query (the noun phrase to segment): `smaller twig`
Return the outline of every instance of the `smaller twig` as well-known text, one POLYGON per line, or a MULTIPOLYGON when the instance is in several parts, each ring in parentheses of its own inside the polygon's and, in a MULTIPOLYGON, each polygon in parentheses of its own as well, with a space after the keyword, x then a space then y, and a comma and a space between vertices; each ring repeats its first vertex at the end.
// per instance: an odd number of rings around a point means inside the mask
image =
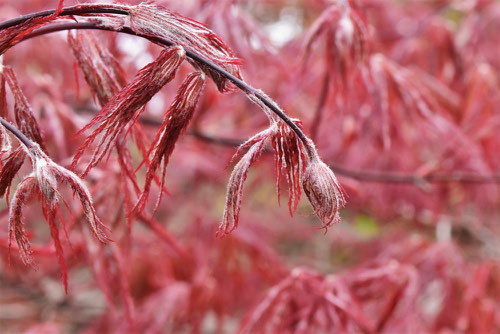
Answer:
MULTIPOLYGON (((412 174, 393 172, 383 172, 360 170, 354 170, 350 168, 336 164, 329 164, 329 167, 336 173, 343 176, 365 182, 382 183, 395 183, 421 185, 427 183, 452 183, 450 182, 487 184, 496 183, 500 183, 500 174, 483 175, 479 174, 463 173, 457 172, 453 174, 430 174, 423 176, 419 176, 412 174)), ((221 146, 234 147, 238 147, 246 141, 235 138, 225 138, 208 135, 196 129, 186 133, 201 141, 221 146)), ((140 116, 139 121, 146 126, 161 126, 161 121, 155 118, 147 116, 140 116)), ((95 113, 96 111, 86 109, 81 112, 95 113)), ((272 149, 268 148, 263 150, 266 153, 272 153, 272 149)))
MULTIPOLYGON (((396 172, 384 172, 357 170, 335 164, 329 164, 329 167, 337 174, 364 182, 385 183, 393 183, 421 185, 427 183, 450 183, 454 182, 483 184, 500 183, 500 174, 495 174, 487 175, 467 173, 457 172, 453 174, 431 174, 420 176, 396 172)), ((232 138, 220 138, 207 135, 197 131, 190 132, 190 134, 200 140, 213 144, 234 147, 241 145, 245 141, 232 138)), ((152 125, 152 120, 147 121, 152 125)))
POLYGON ((31 140, 12 124, 6 120, 4 118, 0 117, 0 123, 16 137, 21 143, 25 145, 27 149, 33 148, 34 144, 31 140))

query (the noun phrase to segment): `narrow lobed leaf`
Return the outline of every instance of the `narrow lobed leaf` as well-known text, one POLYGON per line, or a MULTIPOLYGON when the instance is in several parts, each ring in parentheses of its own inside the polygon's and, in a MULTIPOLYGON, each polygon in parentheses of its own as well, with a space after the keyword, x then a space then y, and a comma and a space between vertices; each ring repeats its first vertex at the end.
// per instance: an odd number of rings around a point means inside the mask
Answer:
POLYGON ((26 157, 25 151, 20 147, 19 147, 11 153, 4 159, 2 167, 0 171, 0 197, 3 197, 9 188, 14 178, 19 171, 26 157))
MULTIPOLYGON (((304 160, 305 162, 306 156, 303 147, 299 139, 289 126, 283 122, 280 122, 277 127, 278 129, 272 140, 272 145, 275 153, 276 171, 276 182, 278 194, 278 199, 280 195, 280 186, 282 175, 282 170, 284 170, 286 179, 289 186, 289 199, 288 203, 290 215, 292 216, 296 209, 302 193, 300 181, 305 167, 304 160)), ((302 124, 297 120, 293 120, 298 125, 302 124)))
POLYGON ((35 195, 37 187, 36 179, 32 173, 20 183, 15 192, 11 204, 9 214, 9 252, 10 252, 12 240, 14 237, 18 246, 21 259, 25 265, 29 265, 36 269, 37 267, 34 261, 30 243, 25 231, 23 222, 22 221, 22 208, 31 196, 35 195))
POLYGON ((223 236, 233 231, 238 225, 242 196, 244 182, 246 179, 250 166, 257 160, 264 148, 268 138, 264 137, 263 139, 253 144, 247 152, 235 166, 231 174, 228 184, 223 217, 222 221, 217 232, 217 236, 223 236))
MULTIPOLYGON (((248 95, 249 99, 260 107, 269 118, 271 125, 270 129, 274 130, 271 136, 271 142, 275 156, 275 161, 276 183, 278 198, 280 197, 282 172, 284 169, 286 178, 289 188, 289 198, 288 205, 291 216, 296 209, 302 193, 300 182, 303 171, 304 173, 306 155, 303 144, 292 129, 272 112, 269 107, 254 95, 248 95)), ((291 120, 300 128, 302 125, 300 121, 296 119, 291 120)), ((275 106, 280 109, 278 105, 275 106)))
POLYGON ((100 42, 93 33, 84 31, 76 31, 75 34, 71 33, 68 34, 68 42, 71 47, 74 56, 93 94, 97 99, 101 107, 106 105, 111 98, 126 85, 126 77, 125 72, 119 63, 107 49, 100 42))
POLYGON ((203 88, 205 81, 205 75, 201 72, 193 72, 187 76, 177 92, 173 102, 168 110, 164 115, 162 124, 151 146, 151 150, 154 150, 152 159, 149 164, 145 183, 144 190, 134 210, 141 212, 144 208, 156 170, 163 161, 163 168, 160 189, 160 194, 157 203, 158 206, 160 200, 165 179, 166 169, 170 157, 175 147, 175 145, 180 136, 186 129, 192 117, 203 88))
POLYGON ((92 120, 89 124, 80 131, 80 133, 97 124, 97 127, 87 138, 82 146, 78 151, 73 160, 72 169, 75 169, 76 165, 86 149, 95 141, 98 136, 102 136, 101 137, 87 167, 82 176, 84 176, 89 172, 91 168, 95 167, 106 154, 119 135, 128 129, 133 126, 146 104, 161 88, 174 78, 178 68, 185 58, 185 52, 182 47, 174 46, 163 50, 157 59, 140 70, 136 75, 133 81, 127 85, 110 100, 92 120))
POLYGON ((30 139, 38 143, 43 150, 46 151, 45 145, 41 134, 40 127, 36 119, 29 103, 27 99, 23 93, 15 74, 11 68, 5 66, 3 70, 6 80, 13 94, 15 101, 14 109, 15 121, 20 130, 30 139))

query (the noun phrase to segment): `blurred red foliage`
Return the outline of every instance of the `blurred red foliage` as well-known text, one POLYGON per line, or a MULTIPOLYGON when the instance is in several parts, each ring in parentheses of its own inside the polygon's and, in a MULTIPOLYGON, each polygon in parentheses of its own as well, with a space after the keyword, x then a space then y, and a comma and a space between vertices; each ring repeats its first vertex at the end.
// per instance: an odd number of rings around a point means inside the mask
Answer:
MULTIPOLYGON (((361 332, 376 333, 492 333, 500 331, 500 58, 500 2, 491 0, 459 1, 340 0, 336 1, 156 0, 154 5, 125 0, 123 4, 83 4, 89 12, 65 13, 58 1, 1 1, 0 21, 39 11, 59 8, 53 13, 6 27, 0 22, 0 116, 13 123, 32 145, 15 140, 5 123, 0 128, 0 193, 7 200, 0 210, 0 327, 8 332, 47 333, 69 332, 122 333, 223 332, 261 333, 361 332), (288 210, 279 206, 280 188, 288 182, 288 210), (126 32, 87 31, 48 32, 78 27, 126 32), (276 115, 284 110, 294 118, 286 120, 276 115), (326 233, 318 232, 317 221, 319 216, 326 233), (83 181, 70 170, 85 174, 83 181), (165 45, 163 37, 177 45, 165 45)), ((65 7, 81 3, 67 0, 65 7)))

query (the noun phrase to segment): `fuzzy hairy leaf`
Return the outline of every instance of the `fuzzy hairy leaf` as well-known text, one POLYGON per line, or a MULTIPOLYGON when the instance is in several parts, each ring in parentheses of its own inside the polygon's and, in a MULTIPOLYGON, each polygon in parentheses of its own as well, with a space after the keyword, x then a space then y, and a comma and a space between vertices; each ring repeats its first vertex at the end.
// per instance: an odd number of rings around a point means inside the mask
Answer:
POLYGON ((12 181, 17 174, 21 167, 24 162, 26 155, 25 151, 20 147, 19 147, 11 153, 4 159, 2 167, 0 171, 0 197, 3 197, 12 183, 12 181))
POLYGON ((163 161, 163 169, 161 178, 160 193, 157 204, 158 205, 160 200, 164 183, 167 165, 176 143, 180 136, 186 129, 192 117, 205 82, 205 75, 200 72, 195 72, 188 75, 180 87, 170 107, 163 117, 163 121, 151 146, 151 151, 153 151, 153 157, 148 166, 144 190, 136 206, 136 210, 143 211, 155 173, 159 166, 163 161))
POLYGON ((230 233, 238 226, 239 216, 243 191, 243 185, 248 173, 250 167, 258 158, 262 152, 267 139, 265 138, 253 144, 247 152, 235 166, 231 174, 228 184, 223 218, 218 230, 217 234, 222 236, 230 233))
POLYGON ((156 60, 142 68, 136 75, 133 81, 127 85, 115 95, 111 99, 81 132, 82 132, 97 124, 97 127, 87 138, 82 146, 78 151, 73 160, 72 168, 73 170, 87 148, 100 136, 95 150, 83 174, 83 177, 89 172, 91 168, 95 167, 106 154, 111 146, 120 135, 132 127, 142 111, 146 103, 165 85, 174 78, 178 68, 185 58, 185 53, 182 47, 177 46, 168 48, 162 51, 156 60))
MULTIPOLYGON (((157 5, 146 3, 142 3, 138 5, 129 7, 131 28, 135 31, 146 35, 163 37, 175 43, 195 52, 220 66, 235 76, 241 78, 239 64, 241 64, 241 59, 235 57, 233 53, 220 37, 200 23, 176 13, 174 13, 163 7, 157 5)), ((202 69, 214 80, 221 92, 225 92, 230 90, 229 83, 226 79, 222 78, 218 73, 210 70, 201 64, 196 65, 202 69)))
POLYGON ((15 74, 13 70, 8 67, 4 67, 3 73, 10 88, 14 96, 15 102, 14 109, 15 121, 20 130, 30 139, 39 144, 41 148, 45 151, 45 144, 42 138, 40 127, 35 117, 32 109, 27 99, 23 93, 15 74))
POLYGON ((59 230, 56 223, 56 217, 58 210, 59 197, 58 184, 59 182, 67 184, 78 197, 83 209, 83 213, 90 230, 97 239, 103 243, 110 239, 104 233, 103 228, 107 228, 98 218, 94 209, 90 193, 84 183, 77 175, 53 162, 41 149, 37 144, 26 150, 33 164, 33 172, 25 178, 17 188, 11 203, 9 217, 9 250, 12 238, 16 239, 23 262, 32 265, 34 264, 29 241, 24 230, 22 219, 22 208, 30 198, 38 195, 41 199, 43 213, 49 225, 56 252, 61 268, 63 283, 67 292, 67 272, 62 247, 59 238, 59 230))
POLYGON ((100 42, 92 32, 76 31, 77 32, 68 34, 68 42, 71 47, 73 54, 77 61, 78 65, 82 71, 86 81, 89 85, 94 95, 98 100, 101 107, 105 106, 108 102, 120 89, 126 85, 126 76, 124 71, 120 64, 107 49, 100 42))

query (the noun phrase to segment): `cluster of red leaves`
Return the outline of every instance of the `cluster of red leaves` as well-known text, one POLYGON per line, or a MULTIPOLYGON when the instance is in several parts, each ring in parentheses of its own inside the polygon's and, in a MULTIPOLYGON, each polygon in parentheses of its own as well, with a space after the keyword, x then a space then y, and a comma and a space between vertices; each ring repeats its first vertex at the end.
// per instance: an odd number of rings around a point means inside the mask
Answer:
MULTIPOLYGON (((167 111, 163 117, 163 121, 157 134, 151 146, 150 152, 154 150, 152 159, 149 164, 143 193, 140 198, 137 205, 139 211, 143 211, 155 173, 163 160, 163 168, 160 188, 162 189, 164 184, 166 169, 170 156, 181 133, 185 133, 188 124, 192 118, 196 106, 204 85, 205 77, 203 73, 195 72, 187 76, 178 91, 171 106, 167 111)), ((159 196, 157 206, 160 200, 159 196)))
POLYGON ((87 149, 99 135, 102 135, 86 169, 83 174, 83 177, 89 172, 91 168, 96 166, 108 152, 110 147, 121 134, 127 134, 138 118, 146 103, 166 84, 173 79, 178 68, 185 58, 185 51, 180 47, 173 47, 163 50, 156 60, 139 71, 134 79, 108 101, 98 114, 93 118, 91 122, 80 131, 83 132, 96 125, 98 127, 87 138, 84 145, 80 148, 73 161, 72 167, 75 168, 80 159, 87 149))
MULTIPOLYGON (((301 142, 295 133, 280 119, 272 113, 271 109, 254 95, 248 95, 249 99, 261 108, 269 119, 270 124, 269 128, 256 134, 240 146, 235 156, 243 150, 248 150, 234 168, 229 181, 223 218, 218 233, 227 234, 231 232, 238 226, 238 222, 244 181, 246 180, 249 168, 259 157, 267 144, 271 144, 275 155, 275 162, 276 182, 278 197, 280 196, 280 187, 283 169, 289 186, 289 200, 288 205, 291 216, 296 209, 300 199, 303 188, 316 214, 321 220, 325 229, 335 222, 339 222, 338 210, 345 205, 345 199, 343 191, 331 169, 322 162, 313 143, 309 140, 305 143, 301 142)), ((300 126, 300 121, 292 120, 296 125, 300 126)))
POLYGON ((355 9, 350 7, 347 0, 337 2, 323 12, 320 16, 309 29, 305 42, 305 63, 311 55, 313 46, 322 35, 325 35, 325 56, 328 60, 327 65, 327 70, 332 77, 339 77, 339 83, 346 82, 349 73, 351 73, 364 58, 367 46, 368 34, 367 27, 355 9))
MULTIPOLYGON (((339 72, 325 74, 324 67, 335 68, 342 51, 334 49, 334 54, 315 52, 321 51, 319 43, 307 44, 308 59, 306 77, 311 87, 322 86, 317 107, 310 129, 326 161, 336 161, 349 169, 373 171, 375 181, 399 182, 397 173, 413 175, 416 183, 422 178, 420 187, 390 187, 371 184, 350 184, 350 190, 356 192, 353 205, 363 196, 366 200, 360 206, 370 205, 374 211, 385 217, 400 215, 436 222, 443 211, 463 214, 463 210, 471 205, 479 209, 473 214, 484 215, 487 220, 498 204, 498 191, 486 181, 484 185, 443 183, 439 184, 427 184, 425 178, 459 172, 489 176, 498 170, 498 163, 491 158, 491 151, 499 141, 493 129, 498 129, 497 117, 491 107, 498 99, 498 93, 490 90, 498 85, 498 76, 486 74, 498 72, 491 60, 487 60, 481 52, 494 49, 493 36, 482 44, 484 49, 474 54, 475 63, 470 61, 472 49, 463 47, 479 38, 480 24, 472 26, 469 19, 483 14, 490 30, 495 28, 491 20, 497 11, 495 3, 466 8, 454 3, 438 5, 411 2, 406 5, 395 5, 390 1, 356 1, 344 2, 354 14, 358 12, 370 34, 368 38, 364 31, 357 31, 357 40, 370 40, 369 47, 364 48, 364 57, 349 53, 351 68, 340 89, 328 79, 339 72), (440 10, 460 11, 463 19, 449 19, 440 10), (469 117, 472 100, 474 104, 475 121, 469 117), (386 22, 399 22, 398 26, 388 28, 386 22), (476 127, 471 122, 485 122, 476 127), (394 202, 401 210, 395 213, 394 202), (482 95, 491 92, 487 98, 482 95), (392 176, 383 173, 394 172, 392 176)), ((338 21, 329 21, 330 36, 336 32, 338 21)), ((327 24, 322 15, 311 27, 327 24)), ((361 172, 359 178, 372 180, 371 176, 361 172)), ((308 89, 309 94, 318 95, 318 90, 308 89)), ((324 43, 325 50, 332 47, 332 43, 324 43)), ((296 47, 290 44, 290 52, 296 52, 296 47)))
POLYGON ((83 73, 86 81, 97 99, 102 108, 104 107, 114 95, 126 85, 126 76, 124 70, 116 58, 111 55, 109 51, 100 44, 95 35, 89 32, 78 31, 74 34, 68 34, 68 42, 77 61, 79 67, 83 73))
POLYGON ((496 314, 500 308, 495 301, 499 294, 493 286, 498 278, 498 266, 488 263, 477 265, 465 262, 457 253, 457 249, 450 243, 433 243, 421 238, 411 238, 395 241, 388 238, 389 246, 385 245, 379 253, 372 254, 370 259, 347 272, 325 276, 305 268, 294 269, 290 275, 269 290, 263 298, 246 317, 241 329, 242 333, 262 332, 303 333, 312 331, 365 332, 371 333, 463 331, 475 333, 488 332, 499 325, 496 314), (470 278, 462 275, 464 270, 472 272, 470 278))

